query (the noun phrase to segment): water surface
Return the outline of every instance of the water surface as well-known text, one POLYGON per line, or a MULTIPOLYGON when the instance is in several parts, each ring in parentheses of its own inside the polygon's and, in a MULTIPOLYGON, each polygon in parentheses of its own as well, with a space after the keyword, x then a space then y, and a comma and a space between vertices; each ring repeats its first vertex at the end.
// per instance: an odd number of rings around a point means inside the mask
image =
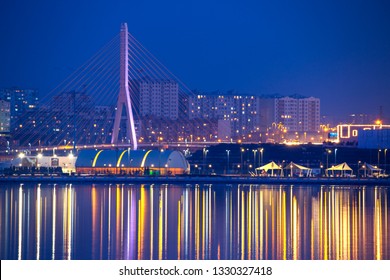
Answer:
POLYGON ((383 259, 390 259, 390 228, 389 187, 341 186, 284 186, 262 185, 112 185, 77 185, 73 184, 61 185, 52 184, 22 185, 12 185, 0 186, 0 259, 9 259, 199 259, 383 259))

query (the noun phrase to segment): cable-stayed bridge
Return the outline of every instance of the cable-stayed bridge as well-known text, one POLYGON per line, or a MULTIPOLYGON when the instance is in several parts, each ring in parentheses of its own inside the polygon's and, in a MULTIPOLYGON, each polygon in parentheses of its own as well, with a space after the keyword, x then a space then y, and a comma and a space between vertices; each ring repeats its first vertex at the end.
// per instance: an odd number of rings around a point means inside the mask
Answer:
POLYGON ((217 142, 217 123, 203 118, 191 117, 189 110, 189 100, 195 97, 191 90, 174 75, 128 32, 127 23, 121 25, 120 33, 116 36, 55 88, 41 99, 40 106, 34 110, 28 111, 19 121, 12 131, 12 140, 18 147, 32 150, 47 149, 69 149, 111 147, 129 147, 135 150, 140 146, 159 146, 163 145, 196 146, 201 147, 208 144, 217 142))

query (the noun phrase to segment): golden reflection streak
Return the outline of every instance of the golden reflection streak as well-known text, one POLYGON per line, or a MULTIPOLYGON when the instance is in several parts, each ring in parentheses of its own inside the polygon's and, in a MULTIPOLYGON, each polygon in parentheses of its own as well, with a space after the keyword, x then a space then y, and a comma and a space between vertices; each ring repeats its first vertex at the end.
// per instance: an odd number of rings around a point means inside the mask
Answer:
POLYGON ((297 218, 298 214, 297 205, 297 200, 295 196, 294 195, 292 203, 293 207, 293 218, 292 222, 293 226, 293 243, 292 241, 293 247, 293 259, 296 260, 298 259, 298 229, 297 218))
MULTIPOLYGON (((312 217, 310 220, 310 230, 311 238, 310 242, 311 248, 311 260, 314 260, 315 252, 314 247, 315 249, 314 245, 315 243, 314 241, 315 237, 314 224, 314 220, 312 217)), ((312 199, 312 203, 314 202, 312 199)), ((312 214, 313 216, 313 211, 312 214)))
POLYGON ((145 208, 146 207, 145 202, 145 186, 141 184, 139 206, 138 229, 138 260, 143 259, 144 250, 145 228, 145 208))
POLYGON ((323 251, 323 256, 324 260, 328 260, 328 244, 327 227, 327 195, 325 192, 324 196, 323 207, 324 209, 323 214, 325 214, 326 215, 322 216, 324 220, 323 222, 324 226, 323 233, 323 242, 324 246, 323 251))
POLYGON ((120 250, 121 248, 120 253, 121 258, 124 258, 125 251, 124 249, 125 227, 125 223, 124 219, 125 217, 124 213, 125 209, 124 204, 125 199, 124 198, 125 196, 124 185, 122 184, 120 189, 121 193, 121 231, 120 250))
POLYGON ((119 185, 116 185, 115 194, 115 214, 116 222, 115 220, 116 227, 115 231, 116 230, 115 234, 116 238, 115 237, 116 245, 116 256, 118 256, 118 251, 119 253, 122 247, 120 243, 121 237, 121 231, 122 233, 121 226, 121 212, 122 208, 121 201, 121 191, 119 185))
POLYGON ((159 201, 159 213, 158 232, 158 259, 161 260, 162 260, 163 255, 162 251, 163 253, 163 193, 161 189, 160 188, 159 201))
POLYGON ((23 198, 23 184, 20 184, 19 190, 18 201, 18 209, 19 213, 18 214, 18 260, 21 260, 22 250, 22 220, 23 204, 22 206, 23 201, 22 196, 23 198))
POLYGON ((374 231, 375 237, 374 235, 375 245, 375 259, 377 260, 381 260, 382 258, 381 245, 381 239, 382 235, 381 228, 381 215, 382 211, 381 206, 381 196, 379 192, 377 187, 375 187, 375 192, 374 196, 375 202, 374 211, 374 231))
POLYGON ((259 194, 259 207, 260 209, 259 214, 260 218, 259 223, 259 234, 260 238, 259 243, 259 251, 260 259, 263 259, 264 249, 263 251, 264 245, 264 237, 263 239, 264 233, 264 219, 263 221, 264 215, 264 211, 263 206, 264 208, 263 199, 263 191, 261 190, 259 194))
POLYGON ((56 259, 55 258, 55 245, 56 227, 56 184, 54 184, 53 189, 53 195, 52 212, 52 260, 56 259))
POLYGON ((283 260, 287 260, 287 222, 286 203, 286 193, 287 192, 283 191, 282 200, 282 210, 283 216, 282 214, 283 224, 283 230, 282 228, 283 234, 283 260))
POLYGON ((96 245, 97 231, 97 193, 95 185, 92 185, 91 192, 91 198, 92 216, 92 241, 93 247, 94 249, 96 245))
POLYGON ((40 258, 40 239, 41 221, 41 184, 38 184, 37 191, 36 216, 37 220, 36 225, 36 231, 37 235, 36 240, 36 259, 39 260, 40 258))

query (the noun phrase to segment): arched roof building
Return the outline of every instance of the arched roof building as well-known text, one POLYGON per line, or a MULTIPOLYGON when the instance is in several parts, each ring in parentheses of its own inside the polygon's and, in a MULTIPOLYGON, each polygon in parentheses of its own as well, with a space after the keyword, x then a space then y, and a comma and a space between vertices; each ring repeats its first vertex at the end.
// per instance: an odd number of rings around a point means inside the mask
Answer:
POLYGON ((134 151, 130 149, 122 150, 83 150, 79 152, 76 162, 76 171, 82 173, 100 173, 123 174, 146 174, 150 175, 155 174, 170 175, 188 173, 190 169, 188 162, 182 153, 178 151, 168 150, 136 150, 134 151))

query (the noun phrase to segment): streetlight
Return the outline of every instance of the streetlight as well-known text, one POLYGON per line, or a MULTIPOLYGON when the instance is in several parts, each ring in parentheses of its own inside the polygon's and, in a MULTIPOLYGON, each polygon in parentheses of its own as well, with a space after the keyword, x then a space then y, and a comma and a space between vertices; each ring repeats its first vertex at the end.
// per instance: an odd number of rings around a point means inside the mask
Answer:
POLYGON ((386 156, 387 152, 387 148, 385 149, 384 150, 384 166, 385 172, 386 174, 387 164, 387 157, 386 156))
POLYGON ((331 155, 331 150, 330 149, 326 149, 327 161, 326 169, 327 168, 328 170, 329 163, 329 159, 328 158, 330 153, 331 155))
POLYGON ((208 150, 205 148, 203 148, 203 162, 204 172, 206 168, 206 162, 207 154, 209 150, 208 150))
POLYGON ((337 163, 337 147, 335 150, 335 166, 337 163))
POLYGON ((245 149, 243 148, 241 148, 241 166, 240 164, 241 168, 241 175, 243 172, 243 154, 245 151, 245 149))
POLYGON ((256 168, 256 155, 257 151, 258 150, 254 149, 252 150, 254 154, 253 167, 256 168))
POLYGON ((378 152, 378 169, 380 166, 380 155, 381 149, 379 149, 378 152))
POLYGON ((359 169, 361 161, 358 161, 357 168, 357 177, 359 177, 359 169))
POLYGON ((229 159, 230 151, 231 150, 226 150, 227 156, 227 174, 229 174, 229 161, 230 157, 229 159))
POLYGON ((261 155, 261 159, 260 166, 264 165, 263 164, 263 154, 264 148, 261 148, 260 151, 261 155))

